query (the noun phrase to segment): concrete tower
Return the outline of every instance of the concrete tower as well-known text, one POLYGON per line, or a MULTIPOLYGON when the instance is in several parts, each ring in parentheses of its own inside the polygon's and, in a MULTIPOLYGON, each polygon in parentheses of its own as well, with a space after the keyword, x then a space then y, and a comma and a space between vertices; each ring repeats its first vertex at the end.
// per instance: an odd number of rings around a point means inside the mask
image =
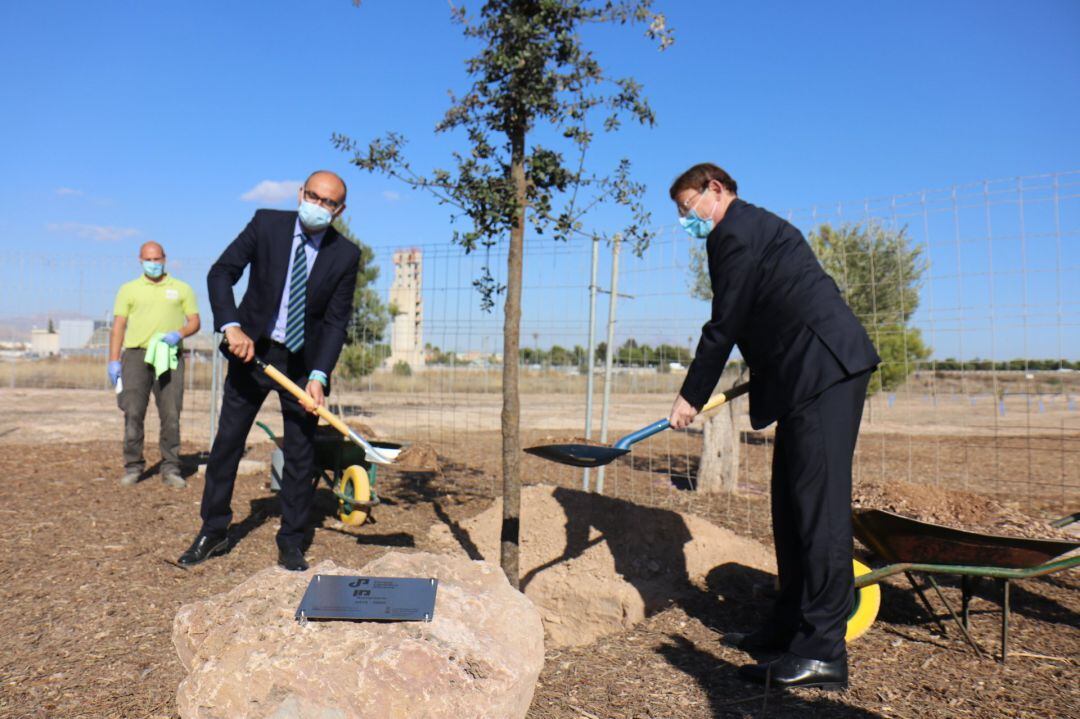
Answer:
POLYGON ((396 308, 397 312, 393 319, 391 345, 391 354, 387 364, 391 367, 404 360, 412 369, 423 367, 425 360, 423 338, 422 289, 422 259, 420 250, 413 248, 394 252, 393 258, 395 272, 394 279, 389 292, 389 301, 396 308))

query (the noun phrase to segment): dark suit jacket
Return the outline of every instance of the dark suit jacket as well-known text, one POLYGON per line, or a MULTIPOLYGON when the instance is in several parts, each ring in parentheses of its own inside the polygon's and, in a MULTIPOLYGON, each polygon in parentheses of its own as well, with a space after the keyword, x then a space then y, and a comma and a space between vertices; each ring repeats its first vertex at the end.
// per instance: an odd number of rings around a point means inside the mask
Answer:
POLYGON ((807 242, 795 227, 770 212, 736 199, 707 238, 708 267, 713 290, 712 317, 702 330, 702 335, 680 394, 697 409, 707 402, 736 343, 750 370, 750 413, 752 426, 757 430, 780 418, 800 402, 850 376, 873 368, 881 361, 864 329, 843 299, 835 282, 824 272, 807 242))
MULTIPOLYGON (((229 322, 239 322, 243 331, 255 341, 267 336, 271 321, 276 317, 287 282, 287 273, 297 215, 295 211, 258 210, 240 235, 230 244, 208 272, 207 282, 215 329, 229 322), (250 268, 247 289, 238 308, 235 303, 233 288, 246 268, 250 268)), ((331 227, 327 229, 308 279, 303 353, 308 370, 321 370, 329 375, 333 371, 345 339, 347 327, 351 317, 360 253, 356 245, 341 236, 331 227)))

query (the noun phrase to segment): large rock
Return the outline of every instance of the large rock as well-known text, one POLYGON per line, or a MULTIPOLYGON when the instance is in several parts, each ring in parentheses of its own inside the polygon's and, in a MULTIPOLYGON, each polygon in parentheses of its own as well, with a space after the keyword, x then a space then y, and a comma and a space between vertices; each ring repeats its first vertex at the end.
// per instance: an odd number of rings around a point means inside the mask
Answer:
POLYGON ((174 622, 173 643, 188 674, 178 689, 179 714, 185 719, 296 719, 525 717, 544 659, 543 630, 539 614, 526 597, 512 589, 498 566, 445 555, 391 552, 355 571, 326 560, 305 573, 291 573, 275 567, 258 573, 229 592, 181 607, 174 622), (314 573, 437 578, 439 582, 434 621, 390 623, 327 621, 297 622, 293 615, 314 573))
MULTIPOLYGON (((704 586, 714 568, 739 566, 760 572, 775 572, 775 559, 771 549, 693 515, 640 505, 596 494, 537 484, 523 489, 519 558, 523 591, 540 609, 549 648, 588 644, 603 636, 631 628, 649 614, 668 605, 691 585, 704 586)), ((499 500, 491 508, 459 525, 435 525, 429 534, 437 546, 495 562, 498 558, 502 508, 499 500)))

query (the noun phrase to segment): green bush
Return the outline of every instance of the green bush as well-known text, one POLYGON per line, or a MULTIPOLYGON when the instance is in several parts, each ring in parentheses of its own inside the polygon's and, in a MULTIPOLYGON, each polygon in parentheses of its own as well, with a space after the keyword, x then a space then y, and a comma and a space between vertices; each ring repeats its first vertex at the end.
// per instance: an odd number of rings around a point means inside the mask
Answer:
POLYGON ((873 394, 881 390, 892 391, 902 384, 910 373, 916 369, 930 354, 930 349, 924 345, 919 329, 894 324, 881 326, 871 332, 870 338, 875 344, 882 361, 877 372, 871 378, 867 394, 873 394))
POLYGON ((341 352, 337 367, 339 373, 346 379, 355 380, 371 374, 378 365, 379 359, 373 349, 367 346, 358 345, 346 345, 341 352))
POLYGON ((412 375, 412 371, 410 366, 407 362, 400 360, 393 366, 392 371, 394 376, 408 377, 412 375))

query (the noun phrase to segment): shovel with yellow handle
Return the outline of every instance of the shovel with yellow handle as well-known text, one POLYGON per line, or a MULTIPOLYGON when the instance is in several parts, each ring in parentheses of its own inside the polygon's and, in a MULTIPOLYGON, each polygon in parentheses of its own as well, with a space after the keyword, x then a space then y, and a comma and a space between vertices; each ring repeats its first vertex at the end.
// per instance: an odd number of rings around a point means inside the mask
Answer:
MULTIPOLYGON (((319 406, 316 411, 317 415, 348 439, 363 449, 368 460, 373 463, 389 466, 393 464, 400 449, 377 449, 347 425, 333 413, 323 406, 319 406)), ((263 372, 291 394, 305 407, 310 407, 312 403, 311 397, 301 388, 275 367, 267 363, 259 357, 255 357, 253 361, 263 372)))

